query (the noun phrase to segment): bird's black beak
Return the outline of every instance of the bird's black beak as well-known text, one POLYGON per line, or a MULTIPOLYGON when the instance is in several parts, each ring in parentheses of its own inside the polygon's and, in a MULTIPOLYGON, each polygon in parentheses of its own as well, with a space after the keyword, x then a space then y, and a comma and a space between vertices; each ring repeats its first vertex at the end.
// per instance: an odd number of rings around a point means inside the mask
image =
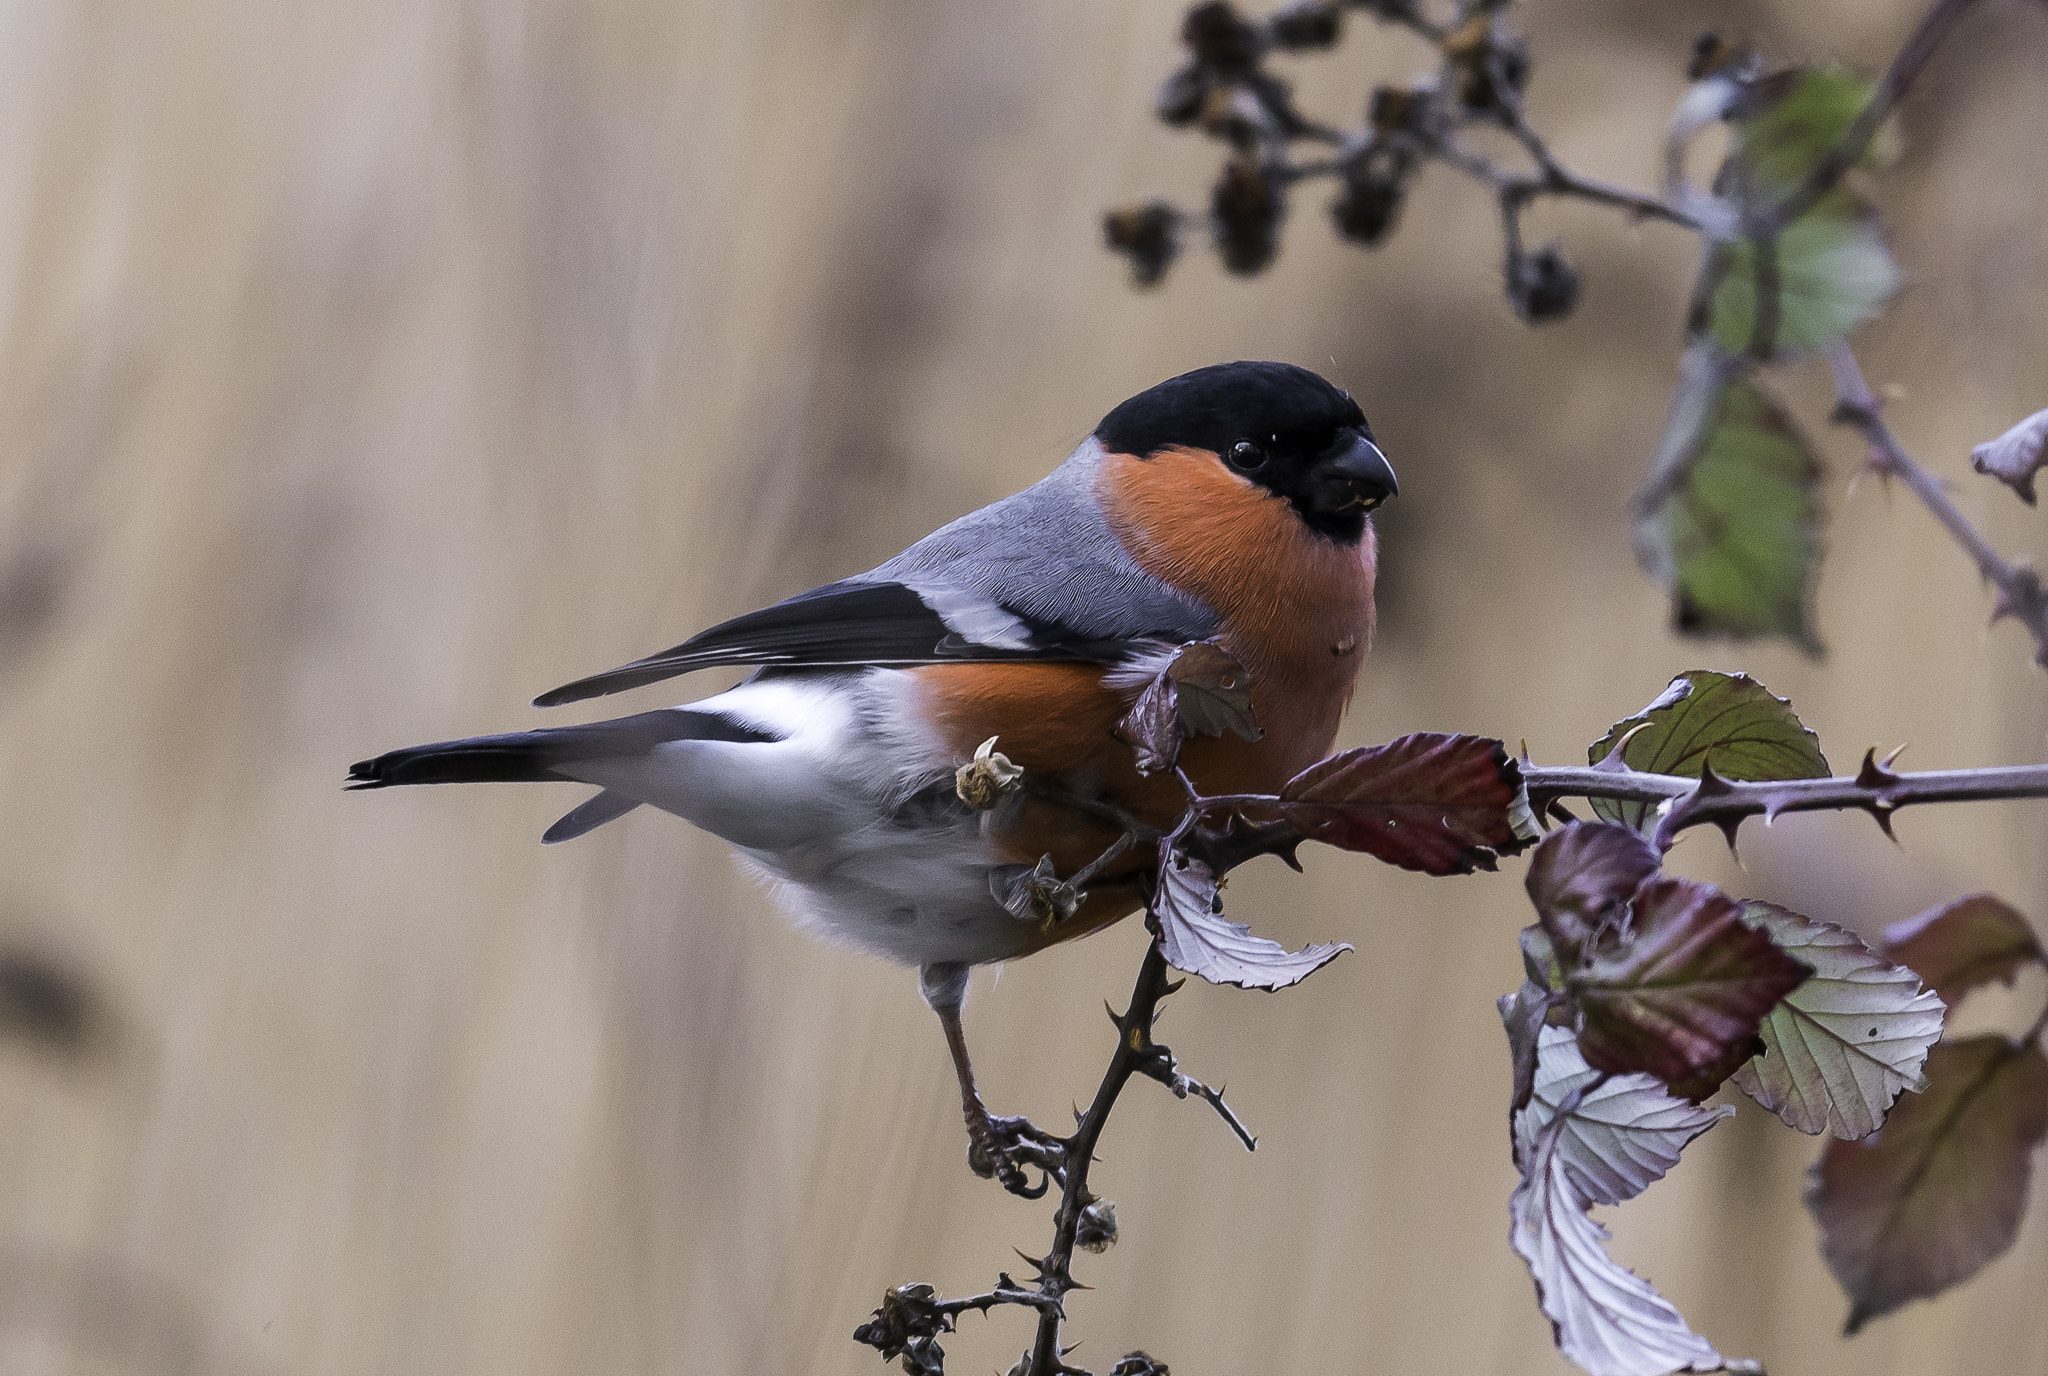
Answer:
POLYGON ((1368 512, 1399 492, 1398 480, 1387 458, 1371 439, 1362 434, 1355 434, 1339 445, 1321 467, 1351 488, 1359 502, 1368 512))

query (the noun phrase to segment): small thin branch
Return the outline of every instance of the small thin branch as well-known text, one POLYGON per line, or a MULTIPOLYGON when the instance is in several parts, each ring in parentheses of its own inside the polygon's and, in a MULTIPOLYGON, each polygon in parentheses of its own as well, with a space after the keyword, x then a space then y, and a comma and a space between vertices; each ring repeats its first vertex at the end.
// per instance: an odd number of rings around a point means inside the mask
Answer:
POLYGON ((981 1295, 937 1302, 933 1307, 934 1311, 950 1319, 970 1310, 986 1313, 990 1309, 1004 1305, 1014 1305, 1034 1308, 1042 1312, 1059 1309, 1059 1302, 1044 1295, 1041 1291, 1018 1286, 1005 1274, 995 1289, 981 1295))
POLYGON ((1936 0, 1895 56, 1872 97, 1837 143, 1821 158, 1798 189, 1771 209, 1762 228, 1776 231, 1810 210, 1862 159, 1882 125, 1917 80, 1929 60, 1964 13, 1975 4, 1977 0, 1936 0))
POLYGON ((1138 1072, 1163 1084, 1178 1098, 1198 1097, 1209 1103, 1222 1118, 1247 1151, 1256 1151, 1257 1140, 1224 1100, 1222 1088, 1213 1088, 1179 1071, 1176 1059, 1166 1047, 1152 1044, 1154 1056, 1137 1067, 1138 1072))
POLYGON ((1898 478, 1916 495, 1976 564, 1982 576, 1998 590, 1992 621, 2011 617, 2023 623, 2035 642, 2035 663, 2048 669, 2048 594, 2034 568, 2006 560, 1983 537, 1957 507, 1942 482, 1910 457, 1882 418, 1881 411, 1851 350, 1839 343, 1828 350, 1837 393, 1835 420, 1856 430, 1870 446, 1873 462, 1881 473, 1898 478))
POLYGON ((1637 192, 1576 174, 1563 166, 1527 117, 1521 95, 1507 79, 1499 53, 1493 53, 1488 60, 1494 96, 1503 111, 1506 127, 1537 165, 1537 177, 1508 176, 1495 184, 1505 214, 1517 215, 1524 204, 1540 195, 1568 196, 1623 209, 1640 218, 1661 220, 1698 231, 1699 225, 1692 216, 1658 196, 1637 192))

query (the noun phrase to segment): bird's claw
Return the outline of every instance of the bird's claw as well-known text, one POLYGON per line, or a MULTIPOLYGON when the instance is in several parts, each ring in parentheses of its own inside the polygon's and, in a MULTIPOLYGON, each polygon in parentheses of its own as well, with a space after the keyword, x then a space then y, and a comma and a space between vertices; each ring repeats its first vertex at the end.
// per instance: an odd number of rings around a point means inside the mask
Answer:
POLYGON ((983 1108, 966 1116, 969 1140, 968 1159, 970 1168, 978 1177, 997 1179, 1006 1191, 1026 1199, 1039 1199, 1047 1193, 1054 1173, 1064 1168, 1065 1142, 1043 1131, 1022 1116, 994 1116, 983 1108), (1042 1177, 1035 1187, 1029 1184, 1024 1167, 1028 1165, 1040 1168, 1042 1177))

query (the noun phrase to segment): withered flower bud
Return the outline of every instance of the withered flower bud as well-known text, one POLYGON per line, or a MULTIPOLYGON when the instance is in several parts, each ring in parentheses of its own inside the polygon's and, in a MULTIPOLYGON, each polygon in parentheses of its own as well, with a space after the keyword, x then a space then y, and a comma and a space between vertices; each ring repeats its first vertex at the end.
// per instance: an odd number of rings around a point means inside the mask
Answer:
POLYGON ((1190 9, 1183 22, 1182 39, 1198 61, 1224 71, 1241 72, 1249 69, 1260 57, 1262 44, 1257 30, 1242 18, 1226 0, 1209 0, 1190 9))
POLYGON ((978 812, 986 812, 998 806, 1006 796, 1015 791, 1024 773, 1023 769, 993 749, 998 738, 991 737, 980 745, 970 762, 958 768, 955 777, 956 793, 967 806, 978 812))
POLYGON ((1360 158, 1344 171, 1339 195, 1329 208, 1336 228, 1343 237, 1368 247, 1376 246, 1392 228, 1405 196, 1405 178, 1409 164, 1399 159, 1360 158))
POLYGON ((1155 1359, 1140 1349, 1131 1353, 1122 1358, 1110 1369, 1109 1376, 1171 1376, 1166 1364, 1155 1359))
POLYGON ((1161 121, 1171 127, 1182 127, 1193 122, 1201 111, 1208 84, 1207 77, 1198 64, 1177 69, 1163 81, 1155 96, 1155 113, 1161 121))
POLYGON ((1106 1199, 1095 1199, 1084 1208, 1078 1220, 1075 1237, 1076 1245, 1092 1253, 1106 1252, 1118 1239, 1118 1226, 1114 1202, 1106 1199))

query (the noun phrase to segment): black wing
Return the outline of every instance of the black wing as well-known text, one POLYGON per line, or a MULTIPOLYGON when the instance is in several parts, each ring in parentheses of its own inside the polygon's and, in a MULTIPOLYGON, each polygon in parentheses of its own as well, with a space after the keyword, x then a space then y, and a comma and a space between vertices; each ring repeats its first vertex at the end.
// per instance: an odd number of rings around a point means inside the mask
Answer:
POLYGON ((702 668, 734 665, 903 667, 944 662, 1027 660, 1115 663, 1136 647, 1127 639, 1088 640, 988 605, 952 608, 957 625, 912 588, 900 583, 849 580, 825 586, 717 625, 668 650, 554 689, 535 699, 535 706, 548 707, 631 689, 702 668))

